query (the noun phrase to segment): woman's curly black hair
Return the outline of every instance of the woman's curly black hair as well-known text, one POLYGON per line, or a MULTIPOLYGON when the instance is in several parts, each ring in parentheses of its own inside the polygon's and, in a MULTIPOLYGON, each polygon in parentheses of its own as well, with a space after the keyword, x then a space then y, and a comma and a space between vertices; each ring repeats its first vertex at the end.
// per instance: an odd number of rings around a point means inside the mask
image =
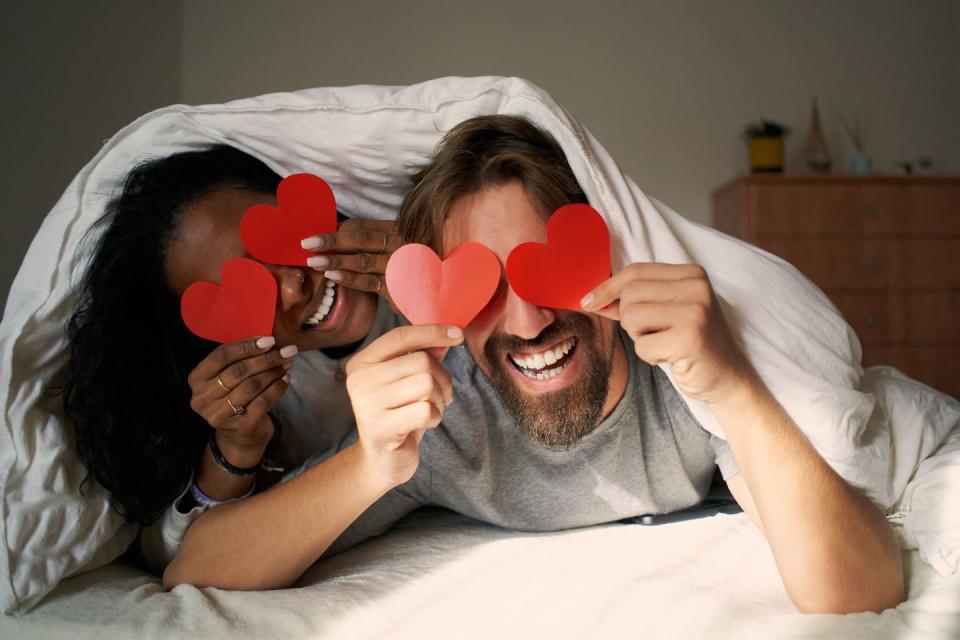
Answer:
POLYGON ((186 376, 216 346, 189 333, 181 320, 178 300, 167 284, 164 265, 166 252, 185 206, 214 190, 231 187, 273 195, 281 178, 260 161, 232 147, 217 145, 205 150, 180 153, 141 164, 129 174, 121 195, 111 202, 103 219, 110 222, 98 243, 83 280, 78 307, 69 321, 70 358, 63 390, 64 408, 75 429, 77 451, 89 474, 112 493, 115 509, 128 520, 146 524, 156 519, 184 489, 209 437, 209 425, 189 408, 191 395, 186 376))

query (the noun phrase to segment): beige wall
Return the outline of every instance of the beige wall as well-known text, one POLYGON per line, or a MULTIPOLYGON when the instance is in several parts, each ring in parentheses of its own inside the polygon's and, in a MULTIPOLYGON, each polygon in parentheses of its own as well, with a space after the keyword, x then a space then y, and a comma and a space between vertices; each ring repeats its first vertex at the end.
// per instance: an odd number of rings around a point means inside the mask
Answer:
POLYGON ((3 296, 34 230, 69 180, 108 135, 140 113, 171 102, 216 102, 277 90, 360 83, 406 84, 444 75, 514 74, 533 80, 579 116, 640 186, 694 220, 709 221, 709 190, 746 168, 739 132, 743 124, 761 115, 777 118, 798 128, 789 144, 790 168, 800 169, 799 154, 813 93, 819 96, 831 147, 844 167, 850 150, 842 138, 836 114, 870 110, 873 124, 868 143, 879 170, 892 170, 895 161, 929 155, 944 170, 960 172, 960 46, 960 4, 953 0, 828 2, 588 2, 584 0, 452 2, 327 2, 240 0, 186 0, 163 3, 28 3, 5 10, 2 63, 4 83, 2 188, 8 199, 0 260, 0 292, 3 296))
POLYGON ((799 129, 788 145, 792 168, 802 169, 799 155, 814 93, 819 97, 831 147, 845 168, 850 148, 842 138, 838 114, 871 111, 872 127, 868 142, 878 170, 892 170, 896 161, 929 154, 942 168, 960 172, 960 2, 908 2, 763 2, 759 1, 627 2, 554 0, 534 2, 487 0, 480 2, 284 2, 185 0, 184 11, 182 98, 187 102, 219 101, 263 92, 315 86, 363 83, 407 84, 442 75, 515 74, 537 83, 574 112, 642 187, 695 221, 709 221, 709 191, 745 168, 744 150, 738 136, 743 124, 762 115, 781 119, 799 129))
POLYGON ((0 301, 5 301, 9 287, 36 229, 77 172, 96 153, 102 142, 125 124, 148 110, 179 101, 180 3, 77 2, 23 1, 5 4, 0 29, 0 71, 3 99, 0 103, 0 188, 4 196, 0 242, 0 301))

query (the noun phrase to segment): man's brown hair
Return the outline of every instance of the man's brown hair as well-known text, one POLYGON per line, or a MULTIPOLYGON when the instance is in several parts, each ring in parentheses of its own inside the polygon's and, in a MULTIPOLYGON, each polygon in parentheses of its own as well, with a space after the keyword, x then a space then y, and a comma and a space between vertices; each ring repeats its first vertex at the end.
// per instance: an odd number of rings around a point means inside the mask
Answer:
POLYGON ((397 219, 398 230, 406 241, 424 244, 440 252, 441 229, 451 208, 458 199, 489 187, 499 186, 512 180, 520 180, 532 202, 548 214, 568 203, 587 203, 586 196, 579 185, 559 144, 549 135, 522 117, 506 115, 478 116, 462 122, 448 132, 439 145, 430 163, 413 177, 414 185, 402 203, 397 219))

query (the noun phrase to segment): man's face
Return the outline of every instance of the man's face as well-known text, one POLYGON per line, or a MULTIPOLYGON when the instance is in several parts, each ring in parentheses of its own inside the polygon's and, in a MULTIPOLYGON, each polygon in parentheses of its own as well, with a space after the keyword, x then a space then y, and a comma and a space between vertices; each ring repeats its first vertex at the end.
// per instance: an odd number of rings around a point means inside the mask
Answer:
MULTIPOLYGON (((610 406, 610 378, 617 336, 614 323, 602 317, 535 306, 520 299, 510 287, 502 270, 499 288, 492 299, 465 331, 465 343, 471 355, 496 388, 519 428, 545 446, 561 448, 572 446, 598 425, 610 406)), ((546 225, 549 213, 538 210, 519 181, 512 181, 459 199, 454 204, 442 230, 442 249, 445 254, 464 241, 480 242, 490 248, 504 265, 511 249, 525 242, 546 243, 546 225)))

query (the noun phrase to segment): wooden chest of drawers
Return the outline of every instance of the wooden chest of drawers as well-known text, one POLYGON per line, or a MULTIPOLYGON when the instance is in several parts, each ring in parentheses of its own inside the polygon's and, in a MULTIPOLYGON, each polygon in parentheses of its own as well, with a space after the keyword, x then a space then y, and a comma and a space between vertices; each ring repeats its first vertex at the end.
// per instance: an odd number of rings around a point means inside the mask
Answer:
POLYGON ((713 192, 713 223, 716 228, 775 254, 796 266, 831 298, 862 340, 864 366, 883 364, 893 365, 912 377, 955 396, 960 396, 960 177, 938 178, 753 175, 736 179, 713 192))

